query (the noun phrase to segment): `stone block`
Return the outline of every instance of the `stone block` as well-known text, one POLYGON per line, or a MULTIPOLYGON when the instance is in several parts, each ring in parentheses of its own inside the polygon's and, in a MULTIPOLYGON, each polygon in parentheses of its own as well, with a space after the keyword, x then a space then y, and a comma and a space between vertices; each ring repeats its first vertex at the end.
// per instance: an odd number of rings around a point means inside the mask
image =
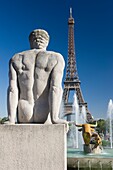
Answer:
POLYGON ((0 125, 0 170, 66 170, 67 168, 67 156, 66 149, 67 151, 66 144, 66 133, 65 126, 63 125, 53 125, 55 124, 49 125, 23 124, 20 124, 16 125, 0 125))

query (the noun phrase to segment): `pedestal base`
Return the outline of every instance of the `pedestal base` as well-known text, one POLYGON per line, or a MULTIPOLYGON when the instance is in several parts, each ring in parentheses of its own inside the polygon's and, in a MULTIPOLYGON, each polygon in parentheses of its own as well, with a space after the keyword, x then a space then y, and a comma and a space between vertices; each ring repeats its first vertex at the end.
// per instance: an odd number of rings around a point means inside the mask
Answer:
POLYGON ((67 168, 66 140, 66 136, 65 127, 64 125, 46 125, 24 124, 20 124, 18 125, 0 125, 0 170, 66 170, 67 168))

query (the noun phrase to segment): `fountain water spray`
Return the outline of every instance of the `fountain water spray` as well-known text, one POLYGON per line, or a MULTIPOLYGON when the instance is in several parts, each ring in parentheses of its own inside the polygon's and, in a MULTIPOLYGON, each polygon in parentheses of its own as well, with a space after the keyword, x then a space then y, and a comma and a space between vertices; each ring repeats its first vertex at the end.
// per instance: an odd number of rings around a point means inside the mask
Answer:
MULTIPOLYGON (((76 124, 82 124, 86 123, 86 110, 85 106, 82 106, 81 113, 80 110, 77 97, 76 93, 74 93, 73 100, 74 98, 73 103, 73 112, 75 116, 75 120, 76 124)), ((78 132, 78 128, 77 127, 75 128, 76 134, 75 132, 76 136, 75 139, 76 137, 76 148, 80 148, 82 151, 83 143, 82 133, 78 132)))
POLYGON ((110 125, 110 130, 109 128, 110 134, 110 143, 111 147, 110 145, 111 149, 113 147, 112 144, 113 140, 112 129, 113 128, 112 125, 113 116, 112 118, 113 112, 113 102, 110 98, 110 100, 108 104, 108 110, 107 114, 108 112, 108 117, 110 125))
POLYGON ((63 99, 61 102, 59 114, 59 118, 61 119, 65 119, 64 110, 64 104, 63 99))
POLYGON ((81 113, 81 118, 82 122, 80 123, 84 124, 82 123, 86 123, 86 107, 84 106, 82 106, 82 112, 81 110, 82 115, 81 113))
MULTIPOLYGON (((73 112, 75 115, 75 121, 77 124, 79 120, 78 119, 79 111, 79 107, 77 97, 75 92, 73 98, 74 99, 73 102, 73 112)), ((78 129, 77 128, 75 129, 76 133, 76 148, 78 148, 78 129)))

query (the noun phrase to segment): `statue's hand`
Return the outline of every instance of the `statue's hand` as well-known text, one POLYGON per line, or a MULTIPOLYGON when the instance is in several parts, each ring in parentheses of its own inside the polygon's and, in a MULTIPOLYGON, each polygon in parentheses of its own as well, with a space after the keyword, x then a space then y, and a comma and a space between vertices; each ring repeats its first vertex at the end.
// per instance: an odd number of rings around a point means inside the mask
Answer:
POLYGON ((65 121, 67 120, 59 119, 57 119, 51 122, 54 124, 65 124, 66 132, 68 132, 69 128, 69 122, 65 121))
POLYGON ((15 125, 15 122, 9 122, 8 125, 15 125))
POLYGON ((15 121, 13 121, 9 120, 7 124, 11 125, 15 125, 15 121))

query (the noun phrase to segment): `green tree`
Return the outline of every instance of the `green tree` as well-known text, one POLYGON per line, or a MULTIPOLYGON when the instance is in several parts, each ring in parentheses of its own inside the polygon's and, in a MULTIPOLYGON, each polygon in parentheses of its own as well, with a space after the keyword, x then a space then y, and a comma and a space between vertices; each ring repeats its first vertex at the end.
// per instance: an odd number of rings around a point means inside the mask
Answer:
POLYGON ((5 118, 0 118, 0 124, 4 124, 7 120, 8 122, 8 117, 3 117, 5 118))
POLYGON ((100 119, 97 121, 97 125, 96 130, 99 134, 102 133, 105 135, 106 133, 106 121, 104 119, 100 119))

